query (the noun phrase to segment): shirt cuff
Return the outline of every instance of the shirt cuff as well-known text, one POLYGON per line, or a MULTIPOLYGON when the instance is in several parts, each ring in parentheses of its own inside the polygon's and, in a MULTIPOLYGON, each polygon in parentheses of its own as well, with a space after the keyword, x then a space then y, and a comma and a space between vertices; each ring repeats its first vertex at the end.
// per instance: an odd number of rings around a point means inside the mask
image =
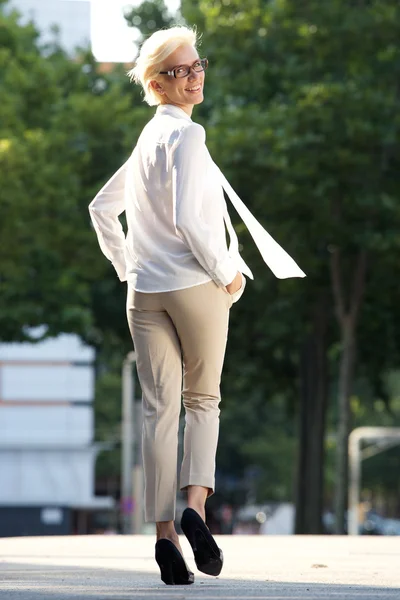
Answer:
POLYGON ((235 261, 228 255, 223 261, 219 263, 218 267, 212 272, 210 274, 219 287, 224 287, 229 284, 233 281, 238 271, 235 261))
POLYGON ((121 282, 125 281, 127 280, 126 271, 126 264, 124 260, 123 259, 119 259, 119 260, 112 261, 113 266, 116 271, 119 278, 121 282))

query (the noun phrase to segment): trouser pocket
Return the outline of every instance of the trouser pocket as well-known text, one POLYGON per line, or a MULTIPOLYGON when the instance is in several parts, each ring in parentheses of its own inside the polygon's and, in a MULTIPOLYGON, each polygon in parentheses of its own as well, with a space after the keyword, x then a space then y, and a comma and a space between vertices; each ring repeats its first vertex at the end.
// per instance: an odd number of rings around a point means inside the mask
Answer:
POLYGON ((246 284, 246 279, 244 275, 242 273, 242 283, 240 288, 235 293, 231 295, 232 300, 232 304, 237 302, 241 297, 243 295, 246 284))

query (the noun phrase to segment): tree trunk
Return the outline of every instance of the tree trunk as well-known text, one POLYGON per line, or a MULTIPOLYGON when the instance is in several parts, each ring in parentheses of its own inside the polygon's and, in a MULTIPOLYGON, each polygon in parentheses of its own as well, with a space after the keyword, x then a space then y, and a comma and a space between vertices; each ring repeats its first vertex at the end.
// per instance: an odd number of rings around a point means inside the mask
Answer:
POLYGON ((346 533, 345 522, 348 503, 347 493, 348 469, 348 439, 350 431, 350 406, 349 402, 353 383, 356 347, 356 328, 365 286, 365 280, 367 260, 367 252, 363 249, 359 250, 355 265, 354 274, 348 302, 345 301, 345 291, 341 274, 340 248, 331 247, 331 266, 332 286, 335 302, 335 310, 341 333, 342 350, 339 368, 338 393, 338 418, 336 464, 335 513, 335 533, 340 534, 346 533))
POLYGON ((348 438, 350 433, 351 419, 349 399, 351 394, 355 348, 354 324, 349 320, 343 331, 343 346, 340 364, 338 387, 338 417, 336 459, 335 519, 335 532, 343 535, 346 531, 345 519, 348 503, 347 497, 348 483, 348 438))
POLYGON ((301 356, 300 376, 301 380, 301 396, 299 422, 299 445, 296 488, 296 516, 295 531, 299 534, 322 534, 323 479, 325 421, 327 402, 327 343, 326 339, 327 319, 326 298, 322 295, 313 313, 313 329, 303 345, 301 356))

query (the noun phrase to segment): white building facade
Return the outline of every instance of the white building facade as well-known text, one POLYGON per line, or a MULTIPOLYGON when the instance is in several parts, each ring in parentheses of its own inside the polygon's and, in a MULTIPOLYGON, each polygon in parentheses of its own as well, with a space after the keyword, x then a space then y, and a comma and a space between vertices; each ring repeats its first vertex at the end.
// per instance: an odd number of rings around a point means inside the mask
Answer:
POLYGON ((64 334, 38 343, 0 344, 0 536, 87 533, 84 526, 80 527, 81 531, 76 531, 76 520, 96 510, 111 510, 114 505, 113 499, 106 497, 96 498, 94 494, 95 460, 102 447, 94 442, 94 417, 93 412, 94 384, 93 349, 83 345, 77 336, 64 334))

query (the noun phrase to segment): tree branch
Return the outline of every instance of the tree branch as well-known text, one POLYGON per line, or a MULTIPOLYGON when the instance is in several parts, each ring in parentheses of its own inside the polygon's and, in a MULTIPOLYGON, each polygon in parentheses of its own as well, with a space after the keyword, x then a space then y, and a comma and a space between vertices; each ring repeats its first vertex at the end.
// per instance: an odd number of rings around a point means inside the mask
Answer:
POLYGON ((330 247, 331 261, 331 274, 332 286, 335 304, 335 310, 338 321, 343 328, 346 316, 344 300, 343 294, 343 290, 340 266, 340 251, 338 247, 334 246, 330 247))
POLYGON ((359 311, 365 289, 366 272, 367 264, 367 253, 366 249, 361 249, 358 255, 356 266, 356 270, 353 282, 352 292, 351 301, 350 299, 351 305, 350 316, 353 323, 355 324, 359 311))

